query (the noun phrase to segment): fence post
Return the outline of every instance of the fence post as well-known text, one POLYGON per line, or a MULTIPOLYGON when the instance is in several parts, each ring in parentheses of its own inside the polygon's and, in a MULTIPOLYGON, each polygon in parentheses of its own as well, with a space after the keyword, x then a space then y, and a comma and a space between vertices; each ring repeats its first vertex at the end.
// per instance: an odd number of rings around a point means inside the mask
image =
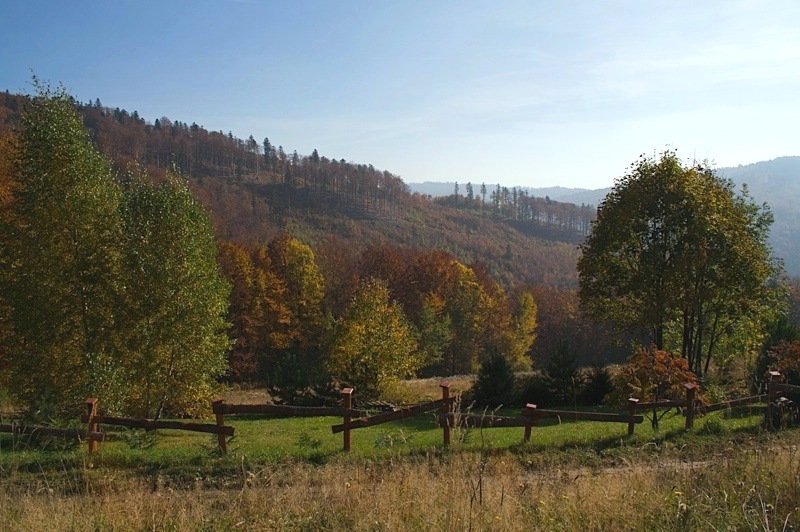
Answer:
MULTIPOLYGON (((535 417, 531 416, 526 422, 524 436, 524 441, 529 442, 531 437, 532 427, 534 423, 535 417)), ((536 412, 537 405, 533 404, 526 404, 526 409, 529 409, 532 413, 536 412)))
POLYGON ((88 451, 91 454, 98 450, 98 442, 90 436, 95 432, 98 432, 98 424, 93 420, 97 414, 97 398, 86 398, 85 403, 87 408, 88 420, 87 429, 88 451))
MULTIPOLYGON (((352 400, 353 388, 344 388, 341 392, 343 403, 343 407, 347 409, 352 409, 352 400)), ((343 449, 345 452, 349 452, 351 448, 351 440, 350 429, 346 428, 343 432, 343 449)), ((343 419, 345 426, 351 422, 351 416, 345 415, 343 419)))
MULTIPOLYGON (((221 398, 216 398, 212 403, 212 410, 214 410, 216 421, 217 426, 224 426, 224 415, 221 410, 222 405, 224 404, 224 400, 221 398)), ((218 439, 218 444, 220 449, 223 454, 227 454, 227 443, 225 435, 221 433, 217 435, 218 439)))
POLYGON ((628 436, 632 436, 634 434, 635 426, 634 417, 636 414, 636 410, 639 399, 633 398, 629 398, 628 401, 629 414, 628 429, 628 436))
POLYGON ((450 420, 449 415, 451 412, 451 406, 448 400, 450 396, 450 389, 451 381, 441 381, 440 385, 442 392, 442 398, 444 402, 441 408, 441 412, 444 417, 444 423, 442 424, 443 432, 443 444, 445 447, 449 446, 451 442, 450 425, 450 420))
POLYGON ((770 371, 770 379, 768 383, 768 391, 767 426, 769 429, 773 428, 774 424, 773 420, 775 415, 776 407, 775 403, 777 399, 777 389, 775 385, 779 382, 781 376, 780 372, 774 371, 770 371))
POLYGON ((695 415, 695 410, 694 405, 696 393, 696 385, 692 383, 685 383, 686 395, 686 416, 685 427, 687 430, 693 428, 693 424, 695 415))

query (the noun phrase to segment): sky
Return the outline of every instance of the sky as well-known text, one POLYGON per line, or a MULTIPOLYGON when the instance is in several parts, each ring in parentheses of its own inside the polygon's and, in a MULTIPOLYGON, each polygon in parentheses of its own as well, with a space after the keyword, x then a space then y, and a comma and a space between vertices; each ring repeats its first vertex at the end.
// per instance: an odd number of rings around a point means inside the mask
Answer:
POLYGON ((763 1, 496 1, 309 0, 305 1, 215 0, 24 1, 7 2, 0 18, 0 90, 31 93, 31 75, 65 87, 76 99, 137 112, 151 122, 163 116, 263 142, 264 137, 287 150, 368 164, 401 176, 407 182, 444 181, 500 183, 507 186, 600 188, 612 185, 641 154, 653 155, 671 147, 684 159, 709 160, 721 168, 800 153, 800 1, 763 1))

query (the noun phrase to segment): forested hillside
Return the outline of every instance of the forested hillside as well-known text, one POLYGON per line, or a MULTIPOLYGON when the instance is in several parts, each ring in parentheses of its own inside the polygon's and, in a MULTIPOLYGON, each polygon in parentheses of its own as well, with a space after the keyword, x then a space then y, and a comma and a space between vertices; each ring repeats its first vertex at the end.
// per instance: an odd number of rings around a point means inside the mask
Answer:
MULTIPOLYGON (((498 187, 451 199, 437 202, 410 192, 399 176, 366 164, 354 163, 313 152, 309 154, 291 153, 267 139, 240 139, 220 131, 209 131, 196 124, 161 117, 150 122, 134 112, 104 106, 99 101, 75 104, 98 148, 124 172, 131 163, 141 164, 152 176, 163 176, 171 167, 188 176, 197 198, 210 210, 218 238, 243 242, 266 241, 285 230, 315 248, 334 241, 353 252, 371 245, 392 244, 414 248, 444 250, 466 263, 481 262, 492 276, 507 285, 538 284, 563 288, 576 286, 575 263, 578 255, 576 247, 585 234, 595 211, 537 198, 498 187)), ((6 93, 0 100, 0 124, 7 129, 17 126, 25 97, 6 93)))
MULTIPOLYGON (((273 397, 294 403, 323 401, 334 382, 355 384, 365 397, 389 394, 396 379, 416 375, 448 375, 474 372, 483 363, 499 354, 514 370, 526 370, 551 358, 556 349, 569 345, 584 362, 620 361, 628 352, 608 325, 584 319, 578 309, 576 297, 578 245, 587 233, 595 210, 533 197, 514 189, 483 187, 437 199, 410 193, 401 179, 387 171, 318 154, 290 154, 267 139, 260 143, 162 117, 150 124, 133 112, 76 102, 67 94, 44 91, 34 99, 7 94, 0 98, 0 163, 7 164, 0 177, 8 186, 10 202, 3 214, 10 227, 32 225, 24 220, 47 219, 35 213, 57 209, 44 201, 16 202, 16 197, 46 197, 60 205, 61 199, 33 194, 39 182, 65 190, 57 195, 71 199, 62 217, 81 217, 88 201, 83 181, 61 180, 64 175, 91 181, 98 174, 110 199, 107 211, 121 221, 111 231, 119 237, 106 247, 121 263, 105 261, 96 265, 113 282, 102 286, 119 291, 138 310, 121 313, 141 321, 141 327, 132 329, 120 315, 99 322, 115 349, 141 348, 130 331, 150 334, 166 307, 146 285, 156 278, 167 287, 159 293, 167 302, 181 268, 169 262, 169 247, 193 231, 206 227, 204 265, 216 246, 216 267, 209 266, 209 279, 219 272, 232 290, 226 304, 213 307, 226 314, 227 328, 227 353, 227 370, 217 365, 204 376, 268 384, 273 397), (104 171, 70 172, 59 153, 62 136, 70 137, 67 164, 82 168, 91 162, 104 171), (137 246, 158 245, 167 258, 149 260, 137 246), (56 108, 58 121, 30 110, 56 108), (190 222, 207 216, 194 201, 206 207, 211 224, 190 222), (179 201, 168 194, 171 190, 184 191, 179 201), (170 233, 169 223, 189 224, 170 233), (47 132, 40 142, 33 134, 47 132)), ((28 338, 47 337, 43 320, 23 317, 27 291, 10 268, 1 277, 9 323, 0 314, 0 339, 23 361, 28 338), (32 326, 24 335, 20 323, 32 326)), ((158 417, 166 408, 174 413, 190 412, 182 398, 156 400, 145 382, 141 408, 158 417)), ((49 261, 45 272, 65 284, 63 293, 83 293, 84 276, 73 282, 58 271, 68 260, 50 261, 52 252, 30 262, 49 261)), ((36 304, 37 310, 59 306, 78 317, 82 307, 67 299, 36 304)), ((81 328, 65 327, 62 338, 94 338, 81 328)), ((87 376, 77 393, 92 397, 98 384, 87 376)), ((8 358, 0 367, 30 375, 23 363, 8 358)), ((8 255, 36 247, 8 240, 8 255)), ((165 330, 160 339, 170 341, 183 335, 165 330)), ((54 222, 51 230, 70 231, 70 224, 54 222)), ((93 235, 99 224, 81 224, 93 235)), ((57 295, 49 289, 42 296, 43 301, 57 295)), ((134 357, 131 372, 141 370, 134 357)))

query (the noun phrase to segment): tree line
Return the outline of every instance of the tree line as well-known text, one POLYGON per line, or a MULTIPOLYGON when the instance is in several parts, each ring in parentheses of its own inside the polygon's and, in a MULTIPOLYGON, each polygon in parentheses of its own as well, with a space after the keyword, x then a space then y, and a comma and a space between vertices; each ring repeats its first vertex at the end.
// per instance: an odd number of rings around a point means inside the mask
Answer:
POLYGON ((592 221, 596 219, 596 208, 591 205, 578 205, 554 201, 548 197, 542 198, 534 197, 523 187, 506 187, 499 184, 489 187, 482 182, 477 192, 471 182, 466 183, 464 193, 456 181, 453 195, 435 198, 437 204, 473 211, 495 219, 508 220, 530 226, 549 228, 566 234, 579 241, 589 233, 592 221))
POLYGON ((400 378, 421 375, 445 375, 471 373, 492 354, 499 353, 517 370, 531 369, 530 351, 536 332, 536 304, 530 291, 521 291, 511 296, 478 265, 465 265, 446 252, 410 250, 386 246, 369 248, 357 255, 335 246, 326 246, 318 261, 311 248, 284 232, 264 245, 245 246, 229 242, 220 243, 220 262, 223 273, 232 285, 230 318, 235 343, 230 355, 231 379, 271 383, 277 395, 294 402, 303 401, 302 393, 314 393, 314 389, 334 378, 359 387, 359 394, 369 397, 386 391, 400 378))

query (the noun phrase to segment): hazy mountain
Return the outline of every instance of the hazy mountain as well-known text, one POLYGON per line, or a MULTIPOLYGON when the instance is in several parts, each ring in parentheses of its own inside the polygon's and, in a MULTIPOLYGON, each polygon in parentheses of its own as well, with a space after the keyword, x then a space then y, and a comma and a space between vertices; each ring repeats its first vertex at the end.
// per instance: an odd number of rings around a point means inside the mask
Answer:
MULTIPOLYGON (((774 214, 775 221, 771 231, 771 240, 775 255, 783 259, 785 268, 789 275, 800 276, 800 247, 796 235, 800 229, 800 156, 788 156, 751 164, 717 169, 721 176, 733 181, 738 191, 745 183, 750 194, 757 203, 767 203, 774 214)), ((559 202, 597 206, 611 189, 607 188, 593 190, 576 188, 556 187, 537 188, 519 187, 525 189, 529 195, 536 197, 546 197, 559 202)), ((453 194, 454 182, 444 183, 408 183, 412 191, 436 196, 453 194)), ((465 193, 464 184, 460 184, 460 195, 465 193)), ((480 185, 473 185, 476 196, 480 185)), ((490 191, 497 185, 490 187, 486 184, 490 191)))
MULTIPOLYGON (((611 190, 611 188, 604 188, 602 189, 591 190, 585 189, 564 189, 567 190, 573 190, 573 192, 552 196, 550 198, 556 201, 571 203, 578 205, 582 204, 598 206, 602 200, 611 190)), ((534 195, 539 196, 535 192, 534 195)))
POLYGON ((735 167, 718 169, 723 177, 730 179, 739 187, 746 183, 750 195, 759 203, 766 202, 773 212, 775 219, 770 238, 775 255, 784 259, 787 273, 793 276, 800 276, 800 248, 796 234, 800 229, 800 211, 797 207, 800 203, 800 156, 791 156, 735 167))

